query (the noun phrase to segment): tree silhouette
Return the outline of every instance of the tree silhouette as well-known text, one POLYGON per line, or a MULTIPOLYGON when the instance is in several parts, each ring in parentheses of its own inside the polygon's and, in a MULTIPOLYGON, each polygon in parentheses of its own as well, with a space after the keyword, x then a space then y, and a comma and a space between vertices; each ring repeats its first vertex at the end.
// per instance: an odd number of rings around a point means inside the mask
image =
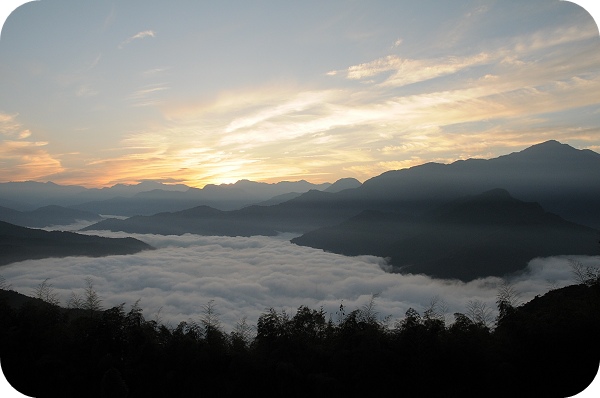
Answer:
POLYGON ((43 281, 34 289, 33 293, 33 297, 40 299, 49 304, 56 306, 60 305, 60 301, 58 297, 58 293, 54 291, 52 284, 48 283, 48 278, 43 281))

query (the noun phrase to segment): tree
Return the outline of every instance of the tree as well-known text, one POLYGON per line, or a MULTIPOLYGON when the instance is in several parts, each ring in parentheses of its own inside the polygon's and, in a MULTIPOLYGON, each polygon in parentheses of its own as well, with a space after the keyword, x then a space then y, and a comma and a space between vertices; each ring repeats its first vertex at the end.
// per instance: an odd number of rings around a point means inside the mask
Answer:
POLYGON ((291 321, 291 332, 295 338, 305 341, 310 340, 315 340, 321 338, 326 327, 325 314, 323 307, 319 310, 310 309, 305 306, 300 306, 291 321))
POLYGON ((274 308, 270 308, 267 313, 260 315, 257 322, 257 341, 272 342, 280 338, 287 336, 287 325, 289 318, 284 310, 280 316, 274 308))
POLYGON ((58 298, 58 294, 54 290, 52 284, 48 283, 48 278, 42 282, 34 289, 33 296, 36 298, 43 300, 43 301, 52 305, 57 306, 60 304, 60 300, 58 298))
POLYGON ((81 296, 76 293, 72 291, 71 290, 71 294, 67 302, 67 307, 70 309, 82 309, 83 307, 83 300, 81 296))
POLYGON ((93 282, 90 277, 86 277, 85 282, 86 280, 86 286, 84 294, 84 309, 92 311, 100 311, 102 308, 101 303, 102 301, 97 293, 94 289, 93 282))
POLYGON ((499 313, 497 320, 497 324, 499 324, 509 315, 513 313, 517 307, 521 305, 520 296, 519 294, 509 282, 505 281, 500 286, 498 290, 496 303, 497 303, 499 313))
POLYGON ((492 324, 493 318, 491 309, 487 307, 485 303, 479 300, 469 300, 467 304, 467 316, 473 324, 480 325, 489 328, 492 324))
POLYGON ((575 278, 576 283, 591 286, 600 281, 600 268, 588 266, 584 266, 580 261, 576 261, 572 259, 569 259, 569 265, 573 274, 575 278))
POLYGON ((209 300, 209 302, 202 306, 203 311, 202 316, 200 321, 203 327, 205 335, 207 335, 215 331, 220 331, 221 327, 220 322, 214 301, 216 300, 209 300))
POLYGON ((446 303, 440 300, 438 296, 434 296, 431 300, 428 308, 424 312, 422 317, 426 320, 436 320, 445 323, 445 315, 448 310, 446 303))
POLYGON ((0 276, 0 289, 3 290, 10 290, 12 287, 13 286, 7 283, 5 278, 1 275, 0 276))
POLYGON ((359 321, 364 322, 368 324, 372 324, 377 323, 378 311, 376 311, 376 305, 375 300, 379 294, 372 294, 371 298, 367 304, 363 305, 359 313, 359 321))
POLYGON ((76 293, 72 291, 67 303, 68 308, 77 309, 82 309, 90 311, 90 316, 92 316, 94 312, 101 311, 102 309, 101 303, 102 301, 97 293, 94 289, 93 282, 90 277, 85 277, 86 286, 84 290, 83 296, 76 293))
POLYGON ((252 328, 247 322, 247 318, 244 316, 240 321, 236 322, 233 330, 230 335, 231 344, 235 350, 244 350, 250 345, 252 338, 252 328))

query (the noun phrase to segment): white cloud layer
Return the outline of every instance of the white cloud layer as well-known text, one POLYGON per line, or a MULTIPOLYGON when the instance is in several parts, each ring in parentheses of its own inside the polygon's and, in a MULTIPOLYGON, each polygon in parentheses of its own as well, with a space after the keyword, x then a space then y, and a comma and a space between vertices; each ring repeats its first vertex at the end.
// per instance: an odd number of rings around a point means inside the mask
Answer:
MULTIPOLYGON (((188 235, 181 236, 133 235, 158 249, 133 255, 98 258, 73 257, 19 262, 0 268, 0 273, 15 291, 28 294, 47 277, 64 305, 72 291, 82 294, 86 277, 91 277, 106 309, 124 302, 127 307, 139 299, 146 319, 154 319, 158 314, 163 323, 175 326, 181 321, 200 320, 203 306, 213 299, 225 331, 231 331, 234 325, 245 316, 250 324, 255 324, 258 317, 270 307, 293 314, 303 304, 316 309, 322 307, 336 319, 335 312, 342 302, 347 310, 359 309, 370 300, 372 294, 378 294, 377 309, 381 317, 391 315, 393 320, 401 319, 410 306, 421 313, 436 296, 447 305, 447 321, 453 321, 453 312, 465 312, 469 300, 478 300, 495 309, 495 298, 500 278, 486 278, 467 283, 436 280, 420 275, 399 275, 384 272, 385 260, 372 256, 348 257, 290 244, 290 236, 270 237, 221 237, 188 235)), ((532 260, 526 273, 511 280, 524 302, 555 287, 560 287, 575 283, 566 256, 532 260)), ((576 257, 586 265, 600 265, 600 257, 576 257)), ((93 232, 113 236, 127 236, 122 233, 93 232)))

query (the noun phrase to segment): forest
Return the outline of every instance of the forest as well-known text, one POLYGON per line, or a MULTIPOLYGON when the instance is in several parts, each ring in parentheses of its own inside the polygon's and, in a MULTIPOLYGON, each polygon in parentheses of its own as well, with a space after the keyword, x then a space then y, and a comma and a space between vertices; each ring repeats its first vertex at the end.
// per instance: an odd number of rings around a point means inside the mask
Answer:
POLYGON ((575 265, 576 284, 554 289, 525 303, 520 302, 519 295, 510 284, 500 285, 497 295, 497 317, 482 303, 471 300, 463 313, 455 313, 449 322, 442 300, 434 299, 422 314, 410 308, 402 319, 392 320, 378 313, 376 296, 365 306, 355 309, 345 308, 342 302, 336 314, 302 306, 293 313, 267 308, 254 326, 241 319, 231 331, 225 331, 219 322, 218 309, 211 300, 203 305, 201 319, 184 321, 173 327, 162 324, 160 318, 147 320, 138 302, 105 309, 90 280, 83 294, 71 296, 66 307, 61 307, 50 283, 43 281, 29 297, 13 292, 4 280, 0 292, 0 357, 4 374, 13 387, 24 394, 36 397, 244 396, 339 397, 391 394, 397 396, 523 396, 568 397, 583 391, 595 378, 600 360, 600 275, 596 270, 575 265))

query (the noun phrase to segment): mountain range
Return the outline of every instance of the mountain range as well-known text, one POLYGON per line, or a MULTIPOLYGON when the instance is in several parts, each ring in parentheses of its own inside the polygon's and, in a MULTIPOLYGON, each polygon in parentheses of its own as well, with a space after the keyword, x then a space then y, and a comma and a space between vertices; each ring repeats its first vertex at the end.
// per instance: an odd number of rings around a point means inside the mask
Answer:
POLYGON ((41 228, 51 226, 72 224, 78 221, 99 221, 103 219, 100 215, 90 212, 53 205, 49 205, 30 211, 20 211, 0 206, 0 221, 2 221, 25 227, 41 228))
MULTIPOLYGON (((548 141, 517 152, 491 159, 469 159, 448 164, 428 163, 406 169, 389 171, 361 183, 353 179, 342 179, 333 184, 311 184, 305 181, 270 184, 241 180, 234 184, 209 185, 201 189, 180 186, 144 191, 138 185, 129 188, 139 191, 131 195, 71 205, 71 209, 91 209, 100 214, 137 214, 125 219, 109 218, 90 226, 84 230, 109 230, 133 233, 225 235, 229 236, 274 235, 280 232, 291 232, 299 234, 292 242, 344 254, 371 254, 390 258, 394 272, 416 272, 444 278, 472 279, 480 276, 499 275, 522 269, 533 257, 560 254, 598 254, 600 219, 600 154, 589 150, 579 150, 556 141, 548 141)), ((72 186, 64 190, 80 198, 84 195, 72 186)), ((0 184, 0 199, 11 200, 11 196, 2 196, 7 184, 0 184)), ((56 185, 45 185, 44 189, 58 190, 56 185)), ((32 183, 22 183, 34 191, 32 183)))
POLYGON ((186 186, 182 184, 169 184, 147 181, 134 185, 118 184, 109 188, 91 189, 79 186, 62 186, 51 182, 43 183, 33 181, 0 183, 0 206, 21 211, 31 211, 40 207, 55 205, 101 214, 125 216, 144 215, 152 215, 160 212, 184 210, 195 206, 206 205, 222 210, 231 210, 269 200, 275 196, 293 193, 298 195, 313 189, 334 191, 359 186, 360 182, 354 179, 343 179, 334 183, 313 184, 303 180, 291 182, 285 181, 273 184, 246 180, 241 180, 233 184, 207 185, 201 189, 186 186))
POLYGON ((129 232, 179 234, 189 232, 205 234, 240 235, 255 234, 272 235, 278 232, 294 232, 302 235, 291 242, 345 254, 370 254, 390 257, 394 271, 424 273, 434 276, 467 280, 481 276, 498 275, 523 269, 532 257, 562 254, 597 254, 600 222, 600 155, 590 150, 579 150, 556 141, 548 141, 511 154, 488 160, 472 159, 447 164, 429 163, 407 169, 387 172, 366 181, 360 186, 333 192, 312 190, 288 200, 270 205, 254 205, 231 211, 217 211, 205 207, 122 220, 106 220, 86 228, 129 232))

